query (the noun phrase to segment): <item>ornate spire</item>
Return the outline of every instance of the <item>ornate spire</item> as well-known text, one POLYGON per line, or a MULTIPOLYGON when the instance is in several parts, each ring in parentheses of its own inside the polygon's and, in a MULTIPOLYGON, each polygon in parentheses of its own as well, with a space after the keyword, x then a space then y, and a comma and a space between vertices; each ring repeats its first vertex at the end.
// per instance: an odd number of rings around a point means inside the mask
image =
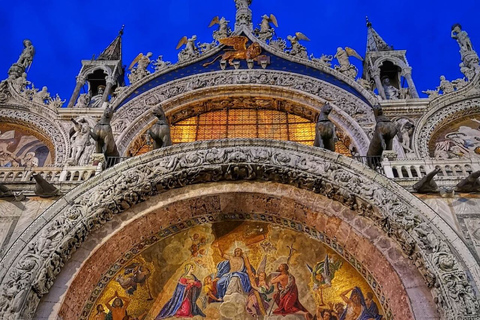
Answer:
POLYGON ((393 47, 389 46, 382 38, 373 28, 371 23, 368 19, 368 17, 366 17, 366 25, 368 29, 367 34, 367 52, 376 51, 386 51, 393 50, 393 47))
POLYGON ((118 34, 118 35, 112 42, 100 55, 97 60, 121 60, 122 56, 121 45, 121 38, 123 34, 124 30, 124 24, 118 34))
POLYGON ((247 27, 251 30, 253 30, 252 17, 252 13, 250 8, 249 7, 252 2, 252 0, 234 0, 235 2, 237 11, 236 12, 235 31, 239 30, 242 26, 246 26, 247 27))

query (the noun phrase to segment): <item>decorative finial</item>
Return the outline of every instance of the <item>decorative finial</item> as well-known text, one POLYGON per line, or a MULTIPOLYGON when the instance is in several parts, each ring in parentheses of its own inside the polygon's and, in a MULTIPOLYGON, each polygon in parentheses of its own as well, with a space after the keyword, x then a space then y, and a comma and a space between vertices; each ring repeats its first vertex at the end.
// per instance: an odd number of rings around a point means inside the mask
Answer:
POLYGON ((249 7, 252 2, 252 0, 234 0, 236 5, 237 12, 236 13, 235 30, 237 30, 241 28, 241 26, 247 26, 250 30, 251 31, 253 30, 252 17, 252 13, 249 7))
POLYGON ((122 36, 124 32, 124 29, 125 25, 122 25, 122 27, 119 32, 119 36, 122 36))
POLYGON ((366 25, 368 28, 372 27, 372 24, 369 20, 367 15, 366 18, 366 25))

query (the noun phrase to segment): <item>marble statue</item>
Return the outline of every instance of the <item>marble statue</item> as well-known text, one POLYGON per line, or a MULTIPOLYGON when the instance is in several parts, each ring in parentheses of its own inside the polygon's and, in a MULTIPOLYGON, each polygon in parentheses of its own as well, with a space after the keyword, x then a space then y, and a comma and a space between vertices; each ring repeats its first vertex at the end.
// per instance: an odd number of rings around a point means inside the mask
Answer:
POLYGON ((114 111, 111 107, 107 106, 104 111, 103 115, 99 121, 90 132, 91 137, 96 141, 96 153, 103 153, 107 157, 118 157, 119 155, 115 142, 111 125, 110 124, 114 111))
POLYGON ((149 136, 153 139, 153 150, 168 146, 172 145, 170 133, 170 127, 167 119, 163 110, 161 106, 153 108, 152 113, 158 120, 148 131, 149 136))
POLYGON ((218 25, 218 29, 213 32, 213 38, 217 41, 220 39, 228 37, 231 33, 231 30, 227 23, 231 22, 227 20, 223 17, 219 19, 218 15, 212 19, 212 20, 209 25, 210 28, 216 24, 218 25))
POLYGON ((348 77, 353 78, 357 76, 358 72, 357 68, 349 62, 349 57, 353 56, 362 61, 363 59, 354 49, 347 47, 344 48, 338 47, 335 55, 334 56, 337 60, 339 64, 335 66, 335 69, 348 77))
POLYGON ((451 33, 451 37, 456 40, 459 45, 460 49, 460 51, 466 52, 471 51, 473 51, 473 47, 469 37, 466 31, 462 30, 462 29, 461 25, 457 23, 452 26, 451 33))
POLYGON ((327 102, 322 108, 319 116, 317 122, 315 129, 315 138, 313 146, 323 148, 329 150, 333 152, 335 151, 335 143, 336 137, 335 130, 335 126, 328 118, 328 116, 332 110, 332 106, 327 102))
POLYGON ((300 32, 296 32, 294 36, 287 36, 287 40, 291 41, 290 42, 290 46, 286 51, 289 55, 297 56, 304 59, 308 59, 308 57, 307 52, 305 47, 298 42, 301 40, 310 41, 310 39, 300 32))
POLYGON ((128 78, 131 83, 134 83, 142 79, 150 74, 150 71, 146 69, 148 68, 151 62, 150 57, 153 55, 152 52, 148 52, 145 56, 141 53, 133 60, 128 69, 132 71, 129 75, 128 73, 128 78))
POLYGON ((456 40, 460 48, 460 53, 462 61, 460 64, 460 70, 466 77, 469 80, 473 79, 476 73, 480 72, 479 58, 477 53, 474 50, 472 44, 468 35, 466 31, 462 30, 461 25, 457 23, 452 26, 451 37, 456 40))
POLYGON ((328 55, 322 54, 320 58, 315 58, 313 54, 312 53, 309 57, 311 61, 326 67, 331 67, 331 61, 333 60, 333 56, 332 55, 328 55))
POLYGON ((77 121, 72 118, 71 120, 73 123, 73 128, 75 132, 70 139, 71 141, 71 154, 69 162, 72 165, 80 165, 80 159, 84 153, 87 147, 90 143, 90 127, 86 121, 77 121))
POLYGON ((35 49, 30 40, 26 39, 23 42, 24 48, 22 52, 17 61, 17 65, 23 67, 25 71, 28 71, 28 69, 32 63, 33 62, 33 58, 35 54, 35 49))
POLYGON ((198 57, 200 54, 200 52, 195 43, 197 39, 197 35, 193 35, 190 39, 185 36, 181 39, 177 45, 176 49, 178 50, 180 48, 185 44, 185 48, 179 52, 178 57, 179 62, 181 62, 198 57))
POLYGON ((89 102, 89 98, 88 94, 84 93, 85 94, 80 94, 79 99, 78 97, 77 103, 73 106, 76 108, 84 108, 88 107, 89 102))
POLYGON ((441 76, 440 77, 440 84, 437 88, 438 92, 439 91, 441 90, 443 94, 447 94, 455 91, 454 85, 449 81, 447 80, 446 79, 444 75, 443 75, 441 76))
POLYGON ((169 61, 164 61, 163 59, 163 55, 159 55, 157 59, 156 60, 152 62, 152 66, 153 64, 155 68, 155 72, 161 71, 162 70, 166 68, 171 65, 171 62, 169 61))
POLYGON ((32 98, 33 101, 37 103, 44 104, 46 104, 51 101, 51 99, 50 95, 46 86, 44 86, 43 85, 42 90, 35 92, 32 98))
POLYGON ((438 191, 438 187, 436 183, 433 179, 441 170, 440 168, 436 168, 436 169, 429 173, 425 176, 419 181, 413 185, 413 189, 415 192, 422 193, 431 193, 436 192, 438 191))
POLYGON ((412 149, 411 142, 413 134, 415 127, 413 123, 410 120, 403 118, 396 121, 398 129, 398 133, 397 134, 399 141, 404 149, 405 153, 414 153, 414 150, 412 149))
POLYGON ((374 106, 374 111, 376 122, 375 130, 367 152, 367 157, 380 157, 384 150, 392 150, 394 137, 397 135, 397 128, 395 124, 389 119, 383 115, 383 111, 380 105, 374 106))
POLYGON ((272 14, 269 15, 271 16, 265 15, 262 16, 262 20, 260 24, 260 28, 255 28, 254 33, 260 40, 264 41, 271 40, 274 34, 275 33, 274 28, 272 28, 270 24, 272 23, 275 27, 278 27, 278 23, 276 17, 272 14))
POLYGON ((386 77, 382 81, 382 83, 385 94, 387 100, 396 100, 400 99, 400 90, 395 87, 390 83, 390 79, 386 77))
POLYGON ((236 5, 236 8, 237 10, 242 9, 248 9, 252 1, 253 0, 234 0, 236 5))
POLYGON ((98 108, 102 107, 103 102, 103 98, 105 87, 104 85, 99 85, 98 87, 98 91, 96 95, 91 97, 88 107, 94 108, 98 108))

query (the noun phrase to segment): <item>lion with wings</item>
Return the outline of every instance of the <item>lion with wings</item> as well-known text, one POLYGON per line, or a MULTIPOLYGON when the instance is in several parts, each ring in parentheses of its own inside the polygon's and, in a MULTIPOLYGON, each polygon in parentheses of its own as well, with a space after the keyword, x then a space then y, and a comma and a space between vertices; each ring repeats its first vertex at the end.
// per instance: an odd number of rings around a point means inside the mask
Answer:
POLYGON ((210 65, 216 61, 220 58, 224 60, 228 61, 229 65, 233 65, 233 60, 253 60, 261 54, 262 50, 259 43, 255 42, 247 47, 248 38, 243 36, 233 36, 227 38, 219 39, 219 42, 225 45, 233 47, 233 50, 224 53, 218 56, 210 62, 203 64, 204 67, 210 65))

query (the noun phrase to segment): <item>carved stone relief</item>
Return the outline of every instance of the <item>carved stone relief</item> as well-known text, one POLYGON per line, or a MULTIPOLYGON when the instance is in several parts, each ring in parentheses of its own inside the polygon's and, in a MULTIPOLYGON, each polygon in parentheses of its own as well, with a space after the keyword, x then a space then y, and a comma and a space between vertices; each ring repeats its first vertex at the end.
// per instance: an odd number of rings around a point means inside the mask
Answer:
POLYGON ((474 318, 479 316, 479 308, 472 284, 480 284, 480 272, 475 260, 463 242, 431 209, 404 189, 381 176, 346 158, 290 143, 246 139, 242 140, 209 142, 174 146, 168 149, 167 153, 160 149, 143 157, 135 158, 101 174, 65 196, 65 201, 58 201, 42 214, 49 219, 39 218, 27 229, 7 252, 1 262, 4 268, 0 269, 1 287, 0 309, 5 313, 5 319, 17 316, 31 318, 41 297, 49 290, 65 262, 87 237, 92 230, 98 228, 112 217, 157 193, 187 185, 215 181, 234 181, 243 180, 274 181, 323 194, 333 200, 341 202, 371 220, 402 247, 405 254, 410 257, 431 287, 440 311, 446 319, 474 318), (467 275, 465 265, 469 266, 471 273, 467 275))

